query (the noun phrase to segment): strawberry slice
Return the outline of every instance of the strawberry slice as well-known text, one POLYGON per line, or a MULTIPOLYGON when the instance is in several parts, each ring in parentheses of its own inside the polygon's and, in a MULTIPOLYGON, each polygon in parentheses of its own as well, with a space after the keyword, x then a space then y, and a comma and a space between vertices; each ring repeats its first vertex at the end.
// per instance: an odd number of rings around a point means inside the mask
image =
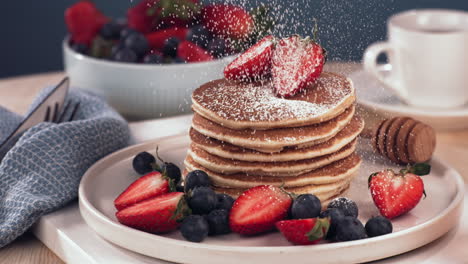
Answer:
POLYGON ((272 73, 274 89, 278 96, 285 97, 292 96, 317 80, 322 71, 326 56, 324 49, 318 44, 308 38, 303 39, 297 35, 290 36, 292 37, 281 39, 277 44, 272 59, 272 73))
POLYGON ((164 43, 167 39, 171 37, 175 37, 179 39, 180 40, 184 40, 187 34, 188 29, 187 28, 175 27, 171 27, 173 28, 169 28, 157 31, 146 35, 146 37, 151 48, 156 49, 161 52, 164 46, 164 43))
POLYGON ((152 233, 165 233, 177 229, 181 220, 190 213, 184 197, 184 193, 180 192, 172 192, 149 199, 133 205, 117 212, 116 215, 118 221, 124 225, 152 233))
POLYGON ((130 185, 115 199, 114 204, 117 210, 121 210, 136 203, 170 192, 170 178, 163 176, 160 172, 154 171, 156 172, 151 172, 141 177, 135 181, 130 185))
POLYGON ((230 214, 230 227, 233 232, 245 235, 252 235, 269 231, 273 229, 276 222, 285 218, 292 202, 291 196, 284 191, 277 187, 269 185, 261 185, 249 189, 240 195, 233 205, 230 214))
POLYGON ((256 44, 251 47, 246 51, 240 55, 228 65, 224 68, 224 75, 226 79, 235 80, 252 80, 261 79, 265 77, 270 75, 271 71, 271 59, 272 57, 275 39, 273 36, 270 35, 265 37, 256 44))
POLYGON ((415 164, 414 166, 407 169, 402 170, 397 174, 392 170, 389 169, 371 174, 369 178, 369 187, 374 203, 379 210, 382 216, 391 219, 406 213, 414 208, 419 202, 424 193, 424 184, 420 176, 428 174, 430 171, 430 165, 426 164, 415 164))
POLYGON ((201 47, 192 42, 185 40, 187 41, 183 41, 178 45, 177 52, 178 57, 179 57, 183 59, 187 62, 198 62, 209 61, 213 60, 213 57, 205 50, 201 47))
POLYGON ((277 229, 281 232, 286 239, 291 242, 298 245, 309 245, 318 243, 321 240, 326 237, 326 235, 330 226, 330 222, 329 218, 307 218, 309 219, 290 220, 286 220, 277 222, 276 225, 277 229))

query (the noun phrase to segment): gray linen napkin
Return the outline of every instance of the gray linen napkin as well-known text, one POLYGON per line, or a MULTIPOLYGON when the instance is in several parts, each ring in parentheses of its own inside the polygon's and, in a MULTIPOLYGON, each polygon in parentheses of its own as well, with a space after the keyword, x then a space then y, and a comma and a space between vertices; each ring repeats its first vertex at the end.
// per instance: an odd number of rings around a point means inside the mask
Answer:
MULTIPOLYGON (((130 134, 127 122, 101 98, 88 92, 76 89, 71 90, 67 99, 76 102, 80 102, 80 106, 73 121, 59 124, 44 122, 26 131, 15 145, 7 154, 0 164, 0 247, 5 246, 27 230, 41 216, 47 213, 58 209, 77 197, 79 183, 82 176, 91 165, 104 156, 128 145, 130 138, 130 134)), ((0 107, 0 141, 10 133, 23 118, 0 107)), ((45 89, 36 99, 31 109, 48 93, 52 87, 45 89)))

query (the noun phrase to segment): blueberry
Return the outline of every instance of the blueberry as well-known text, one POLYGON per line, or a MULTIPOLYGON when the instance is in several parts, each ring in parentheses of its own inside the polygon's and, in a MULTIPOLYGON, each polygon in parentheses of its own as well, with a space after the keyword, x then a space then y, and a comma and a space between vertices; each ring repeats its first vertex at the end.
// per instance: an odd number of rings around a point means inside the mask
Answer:
POLYGON ((331 208, 330 209, 326 209, 326 210, 321 212, 319 216, 322 218, 329 217, 330 219, 330 226, 326 238, 329 240, 335 240, 336 232, 336 228, 338 224, 338 222, 342 220, 345 216, 343 212, 340 209, 336 208, 331 208))
POLYGON ((148 41, 144 35, 139 33, 133 33, 128 36, 123 40, 124 42, 124 46, 132 50, 136 53, 137 56, 142 56, 148 52, 149 50, 149 45, 148 41))
POLYGON ((140 33, 135 30, 131 28, 123 28, 120 32, 120 39, 122 40, 126 38, 132 34, 138 34, 140 33))
POLYGON ((177 182, 176 189, 176 191, 179 192, 184 192, 184 188, 183 183, 181 180, 178 184, 177 182))
POLYGON ((87 45, 79 43, 75 43, 70 45, 70 48, 78 53, 87 55, 89 50, 87 45))
POLYGON ((137 62, 138 57, 134 51, 128 48, 123 48, 119 50, 114 54, 112 56, 112 60, 119 62, 123 62, 132 63, 137 62))
POLYGON ((185 191, 187 192, 192 189, 196 187, 205 186, 210 186, 211 184, 209 177, 204 171, 199 170, 195 170, 190 172, 189 172, 185 178, 185 191))
POLYGON ((191 215, 187 217, 183 220, 183 221, 180 228, 180 231, 183 237, 187 240, 193 242, 200 242, 204 240, 208 234, 209 230, 209 228, 208 224, 206 220, 203 216, 197 215, 191 215))
POLYGON ((143 59, 143 63, 150 64, 162 64, 163 62, 163 57, 161 55, 157 54, 147 54, 143 59))
POLYGON ((186 36, 186 40, 190 41, 204 48, 206 48, 207 47, 209 42, 212 38, 211 34, 209 32, 206 28, 201 25, 196 25, 188 29, 186 36))
POLYGON ((142 174, 142 175, 150 172, 154 170, 152 166, 156 161, 154 156, 147 152, 141 152, 136 155, 133 159, 132 164, 134 169, 137 173, 142 174))
POLYGON ((361 239, 366 238, 366 231, 363 225, 358 219, 351 216, 345 216, 342 220, 337 223, 336 232, 336 240, 339 241, 346 241, 357 240, 361 239))
POLYGON ((207 50, 214 56, 218 58, 225 56, 226 52, 226 41, 223 39, 214 39, 210 41, 207 46, 207 50))
POLYGON ((120 33, 122 29, 122 25, 119 24, 115 22, 110 22, 103 25, 100 30, 99 33, 104 39, 111 40, 116 40, 120 38, 120 33))
POLYGON ((345 197, 340 197, 332 200, 329 204, 327 208, 337 208, 341 210, 342 210, 346 217, 347 216, 351 216, 355 218, 357 218, 358 214, 358 208, 356 203, 350 199, 345 197))
POLYGON ((173 37, 166 39, 164 42, 163 51, 164 55, 171 57, 176 57, 177 53, 177 48, 180 42, 180 40, 179 39, 175 37, 173 37))
POLYGON ((314 218, 319 216, 321 209, 321 203, 319 199, 315 195, 311 194, 301 194, 294 200, 291 206, 291 219, 299 219, 314 218))
POLYGON ((201 187, 195 187, 191 192, 188 200, 188 204, 194 214, 206 214, 210 212, 215 209, 217 202, 217 198, 216 194, 212 189, 208 187, 203 186, 201 187))
POLYGON ((373 217, 366 222, 365 228, 366 232, 369 237, 373 237, 387 234, 392 233, 393 229, 391 221, 386 218, 382 216, 375 216, 377 217, 373 217))
POLYGON ((218 209, 210 212, 206 217, 209 227, 209 235, 217 235, 226 234, 231 232, 229 224, 229 212, 226 210, 222 209, 218 209))
POLYGON ((218 195, 217 193, 217 200, 216 209, 224 209, 228 211, 230 211, 234 202, 234 199, 230 196, 226 194, 219 193, 218 195))
POLYGON ((179 183, 179 182, 181 178, 181 172, 179 168, 179 167, 172 163, 165 162, 162 166, 161 171, 166 174, 169 178, 173 179, 175 184, 179 183))

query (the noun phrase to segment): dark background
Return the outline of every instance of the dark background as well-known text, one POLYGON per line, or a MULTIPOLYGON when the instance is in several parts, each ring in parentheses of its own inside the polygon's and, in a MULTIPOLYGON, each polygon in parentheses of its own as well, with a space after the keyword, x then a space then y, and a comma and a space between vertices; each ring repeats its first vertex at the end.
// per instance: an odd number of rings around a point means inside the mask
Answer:
MULTIPOLYGON (((405 10, 417 8, 444 8, 468 10, 468 0, 297 0, 278 0, 274 1, 260 0, 231 0, 229 2, 251 7, 261 2, 266 3, 275 8, 275 15, 279 21, 280 25, 276 30, 276 35, 283 35, 297 32, 303 35, 311 34, 312 28, 312 17, 316 17, 319 21, 320 28, 319 32, 321 43, 329 52, 329 58, 333 60, 349 60, 360 61, 366 46, 375 41, 385 39, 386 31, 385 21, 393 14, 405 10)), ((63 16, 64 10, 76 0, 46 1, 10 1, 2 1, 0 21, 0 78, 18 75, 58 70, 62 69, 62 61, 61 42, 66 33, 63 16)), ((99 8, 107 15, 115 18, 124 16, 126 9, 134 3, 129 0, 94 0, 99 8)))

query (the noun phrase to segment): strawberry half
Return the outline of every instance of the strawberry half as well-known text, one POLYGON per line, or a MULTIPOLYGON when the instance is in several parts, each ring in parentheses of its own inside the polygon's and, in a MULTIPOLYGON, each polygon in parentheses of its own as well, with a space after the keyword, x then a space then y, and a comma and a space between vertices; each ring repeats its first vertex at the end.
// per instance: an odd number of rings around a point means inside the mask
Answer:
POLYGON ((135 181, 130 185, 115 199, 114 204, 117 210, 121 210, 127 207, 142 201, 170 192, 170 179, 159 172, 155 171, 156 172, 151 172, 141 177, 135 181))
POLYGON ((286 239, 291 242, 298 245, 309 245, 318 243, 321 240, 326 237, 328 230, 330 226, 330 222, 329 218, 307 218, 309 219, 290 220, 286 220, 277 222, 276 225, 277 229, 281 232, 286 239))
POLYGON ((392 170, 389 169, 371 174, 369 178, 369 188, 373 199, 376 206, 379 210, 382 216, 391 219, 406 213, 414 208, 419 202, 424 193, 424 184, 420 176, 428 174, 430 171, 430 165, 426 164, 415 164, 414 166, 407 169, 402 170, 397 174, 392 170))
POLYGON ((182 58, 183 59, 187 62, 198 62, 209 61, 213 60, 213 57, 205 50, 201 47, 194 43, 186 40, 187 41, 183 41, 178 45, 177 52, 178 57, 182 58))
POLYGON ((284 191, 277 187, 269 185, 261 185, 249 189, 242 193, 233 204, 230 214, 230 227, 233 232, 245 235, 252 235, 272 230, 276 222, 285 218, 286 216, 292 201, 291 197, 284 191))
POLYGON ((140 202, 117 212, 116 215, 118 221, 124 225, 152 233, 165 233, 177 229, 181 220, 190 213, 190 211, 187 205, 184 197, 184 193, 180 192, 173 192, 158 196, 154 198, 140 202))
POLYGON ((246 51, 240 55, 228 65, 224 68, 224 75, 226 79, 235 80, 254 80, 263 78, 271 74, 271 63, 275 39, 273 36, 270 35, 265 37, 256 44, 251 47, 246 51))
POLYGON ((272 59, 272 70, 273 84, 275 91, 278 96, 285 97, 292 96, 317 80, 323 69, 326 55, 324 50, 319 44, 308 38, 303 39, 297 35, 290 36, 292 37, 282 39, 277 43, 272 59))

